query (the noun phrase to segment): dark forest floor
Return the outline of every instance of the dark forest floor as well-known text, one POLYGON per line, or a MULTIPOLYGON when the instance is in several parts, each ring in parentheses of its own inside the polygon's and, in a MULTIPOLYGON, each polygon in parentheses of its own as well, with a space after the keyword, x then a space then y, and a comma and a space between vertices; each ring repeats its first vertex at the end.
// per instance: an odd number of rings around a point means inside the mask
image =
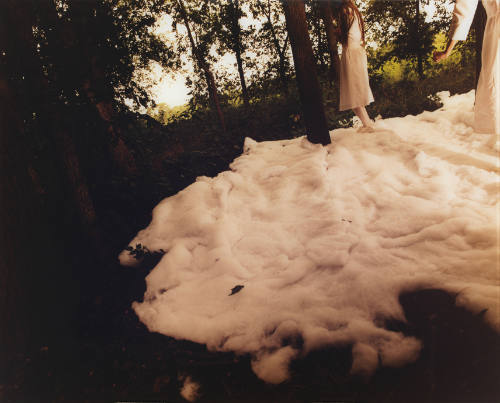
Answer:
POLYGON ((117 278, 104 295, 96 295, 81 304, 79 318, 70 337, 55 345, 45 345, 18 358, 17 362, 10 368, 7 383, 2 385, 0 397, 1 402, 77 402, 146 401, 181 402, 185 400, 178 394, 182 385, 180 375, 188 375, 201 385, 201 402, 417 402, 492 403, 500 401, 500 386, 498 382, 500 371, 500 336, 487 326, 480 317, 455 306, 453 297, 437 290, 424 290, 410 294, 402 295, 400 299, 408 319, 409 324, 391 323, 391 327, 416 336, 423 341, 423 349, 417 362, 402 368, 381 368, 369 379, 348 376, 351 360, 350 346, 326 349, 312 353, 293 363, 291 380, 279 385, 269 385, 262 382, 251 372, 249 356, 209 352, 203 346, 185 341, 180 341, 147 331, 130 308, 130 302, 141 297, 143 285, 141 272, 114 266, 106 269, 117 278))

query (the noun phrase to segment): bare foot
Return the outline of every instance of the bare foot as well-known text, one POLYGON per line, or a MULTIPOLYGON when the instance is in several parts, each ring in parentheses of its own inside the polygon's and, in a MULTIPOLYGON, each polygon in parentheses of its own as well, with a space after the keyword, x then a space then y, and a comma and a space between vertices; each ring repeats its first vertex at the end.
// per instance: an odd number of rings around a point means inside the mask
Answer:
POLYGON ((375 130, 373 126, 363 126, 357 130, 360 133, 371 133, 375 132, 375 130))

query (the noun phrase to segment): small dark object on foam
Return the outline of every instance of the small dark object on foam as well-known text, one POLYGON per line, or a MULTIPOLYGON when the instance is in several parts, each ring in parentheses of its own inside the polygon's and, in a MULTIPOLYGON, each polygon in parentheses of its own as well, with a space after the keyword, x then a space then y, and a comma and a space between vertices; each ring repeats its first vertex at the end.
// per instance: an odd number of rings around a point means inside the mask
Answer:
POLYGON ((230 292, 229 296, 233 295, 237 293, 242 289, 245 287, 242 285, 237 285, 231 289, 231 294, 230 292))

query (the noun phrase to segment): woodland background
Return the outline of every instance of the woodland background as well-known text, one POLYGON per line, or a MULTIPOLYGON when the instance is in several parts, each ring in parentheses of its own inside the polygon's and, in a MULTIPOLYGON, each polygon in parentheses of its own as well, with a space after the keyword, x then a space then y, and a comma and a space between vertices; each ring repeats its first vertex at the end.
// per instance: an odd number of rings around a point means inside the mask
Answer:
MULTIPOLYGON (((311 127, 311 105, 320 105, 327 130, 351 125, 352 112, 338 112, 337 45, 331 21, 333 1, 222 0, 216 1, 180 0, 3 0, 0 5, 0 316, 0 397, 22 396, 27 399, 90 400, 106 397, 156 397, 177 382, 157 378, 158 366, 173 361, 178 368, 187 365, 193 354, 211 355, 197 346, 147 334, 128 309, 131 300, 141 299, 149 260, 156 258, 148 253, 140 269, 119 268, 116 257, 136 232, 148 224, 152 208, 165 197, 175 194, 201 175, 217 175, 241 152, 245 136, 261 141, 296 137, 325 129, 311 127), (186 79, 193 97, 187 105, 173 108, 154 103, 147 77, 141 70, 156 62, 170 74, 180 70, 187 61, 193 64, 195 73, 186 79), (159 16, 169 14, 177 26, 189 27, 189 36, 178 30, 175 42, 165 42, 154 31, 159 16), (291 44, 305 26, 311 40, 293 43, 296 59, 302 57, 302 67, 311 74, 301 75, 293 61, 291 44), (235 75, 215 68, 214 64, 226 53, 235 55, 235 75), (246 15, 262 22, 242 28, 240 19, 246 15), (109 373, 120 372, 122 385, 111 384, 109 373), (147 337, 151 345, 164 346, 160 354, 143 342, 147 337), (304 93, 300 86, 316 90, 304 93)), ((479 8, 469 38, 442 65, 431 62, 432 50, 444 47, 450 15, 446 10, 447 0, 419 0, 399 1, 371 0, 360 3, 366 22, 370 81, 376 102, 367 108, 372 117, 402 116, 439 108, 436 91, 465 92, 474 88, 480 66, 480 46, 484 24, 484 10, 479 8), (437 9, 433 20, 426 20, 425 6, 431 1, 437 9)), ((226 355, 214 360, 233 362, 226 355)))

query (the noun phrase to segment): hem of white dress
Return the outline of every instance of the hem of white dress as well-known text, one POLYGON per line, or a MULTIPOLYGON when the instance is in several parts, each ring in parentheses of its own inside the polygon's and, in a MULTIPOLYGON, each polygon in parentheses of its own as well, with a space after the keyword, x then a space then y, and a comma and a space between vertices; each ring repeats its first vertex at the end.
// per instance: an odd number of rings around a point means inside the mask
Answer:
POLYGON ((472 127, 475 133, 481 134, 500 135, 500 129, 496 130, 498 129, 488 127, 473 125, 472 127))

